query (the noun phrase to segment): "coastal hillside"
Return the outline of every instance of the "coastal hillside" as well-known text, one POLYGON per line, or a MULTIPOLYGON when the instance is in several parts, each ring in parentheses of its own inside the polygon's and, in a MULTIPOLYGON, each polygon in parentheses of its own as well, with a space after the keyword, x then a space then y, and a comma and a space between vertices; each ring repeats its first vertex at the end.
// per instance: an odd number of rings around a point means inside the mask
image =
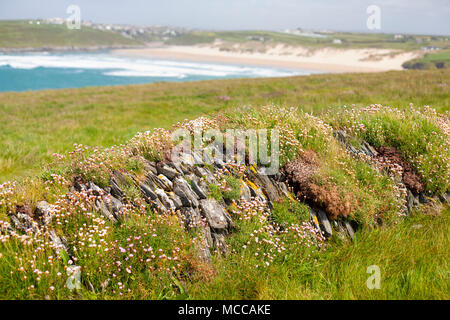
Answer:
POLYGON ((142 44, 135 40, 127 38, 117 33, 110 31, 97 30, 87 26, 83 26, 78 30, 71 30, 64 24, 48 24, 43 22, 33 21, 32 25, 28 21, 22 20, 4 20, 0 22, 0 50, 4 51, 43 50, 65 50, 88 49, 98 49, 114 47, 118 48, 122 47, 139 46, 142 44))
MULTIPOLYGON (((295 108, 284 108, 277 105, 233 108, 216 116, 175 123, 169 131, 161 128, 138 133, 126 143, 109 148, 91 147, 78 144, 69 152, 55 155, 36 177, 0 184, 0 297, 7 299, 448 299, 449 283, 447 270, 449 240, 448 233, 450 192, 449 147, 449 117, 428 106, 401 109, 376 104, 363 107, 343 107, 315 116, 295 108), (270 162, 251 162, 250 157, 239 157, 224 150, 231 143, 231 150, 236 150, 235 137, 221 136, 228 129, 241 130, 270 130, 270 162), (186 134, 182 145, 170 137, 179 130, 186 134), (373 270, 379 270, 382 279, 372 280, 373 270), (279 149, 273 149, 276 130, 279 149), (267 171, 275 162, 280 170, 267 171)), ((245 154, 249 155, 251 145, 243 142, 245 154)))

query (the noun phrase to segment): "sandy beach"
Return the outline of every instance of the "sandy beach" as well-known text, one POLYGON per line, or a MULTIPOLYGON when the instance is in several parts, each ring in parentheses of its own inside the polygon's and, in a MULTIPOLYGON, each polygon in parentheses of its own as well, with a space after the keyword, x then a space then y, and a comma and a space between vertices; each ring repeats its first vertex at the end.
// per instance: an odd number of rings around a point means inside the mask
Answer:
POLYGON ((222 63, 259 66, 266 66, 282 68, 308 70, 333 73, 356 72, 378 72, 390 70, 402 70, 402 63, 418 56, 418 52, 402 52, 386 49, 343 49, 327 48, 312 50, 307 48, 279 45, 267 48, 264 52, 243 52, 236 43, 231 49, 224 49, 219 42, 214 44, 185 46, 169 46, 161 44, 154 44, 145 48, 133 49, 124 49, 114 50, 112 53, 123 56, 132 56, 144 58, 159 58, 222 63))

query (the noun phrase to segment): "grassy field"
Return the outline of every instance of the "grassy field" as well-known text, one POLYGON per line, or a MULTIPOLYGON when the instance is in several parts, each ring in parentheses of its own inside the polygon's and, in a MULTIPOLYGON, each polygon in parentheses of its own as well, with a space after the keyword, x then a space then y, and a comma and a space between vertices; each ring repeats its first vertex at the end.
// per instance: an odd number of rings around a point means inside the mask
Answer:
POLYGON ((0 22, 0 48, 39 48, 44 47, 48 48, 55 47, 73 47, 85 48, 101 46, 135 46, 141 44, 134 40, 126 38, 114 32, 97 30, 90 27, 83 26, 78 30, 69 30, 65 24, 59 25, 42 23, 38 25, 35 23, 30 25, 28 21, 20 20, 4 20, 0 22))
POLYGON ((394 227, 384 228, 359 233, 354 242, 340 241, 332 242, 326 251, 315 257, 317 259, 297 264, 287 258, 285 263, 275 264, 267 269, 260 270, 257 276, 250 267, 236 261, 232 263, 218 259, 220 273, 212 282, 196 283, 186 288, 187 298, 198 299, 361 299, 404 299, 408 300, 425 299, 439 299, 448 300, 450 296, 449 257, 449 227, 450 209, 436 217, 419 214, 402 222, 394 227), (373 265, 379 266, 381 276, 380 289, 368 289, 366 282, 370 275, 367 268, 373 265))
POLYGON ((450 68, 450 50, 445 50, 443 51, 439 51, 435 53, 429 53, 425 54, 422 58, 415 59, 408 61, 403 64, 403 67, 409 69, 433 69, 437 68, 441 69, 446 68, 450 68))
POLYGON ((186 45, 190 45, 202 43, 211 43, 216 39, 236 43, 255 41, 270 44, 275 44, 280 43, 295 46, 304 46, 314 48, 332 47, 341 48, 381 48, 407 50, 416 50, 427 45, 442 48, 450 48, 450 42, 445 40, 446 37, 440 36, 404 35, 403 38, 397 39, 391 34, 350 33, 341 33, 337 32, 329 33, 317 33, 323 36, 318 38, 270 31, 228 31, 217 32, 197 31, 199 32, 186 33, 168 40, 167 44, 186 45), (342 43, 333 43, 335 39, 339 39, 342 43))
POLYGON ((366 74, 320 75, 270 79, 246 79, 207 81, 183 83, 163 83, 110 87, 93 87, 77 89, 50 90, 16 93, 0 93, 0 182, 39 172, 41 162, 49 159, 54 152, 60 153, 70 150, 74 143, 96 146, 109 146, 122 143, 131 138, 136 132, 148 130, 157 127, 169 127, 178 121, 204 114, 212 114, 234 106, 276 104, 283 106, 294 106, 306 111, 317 113, 328 108, 337 108, 347 105, 355 104, 361 106, 377 103, 403 108, 413 103, 417 106, 429 105, 440 111, 450 110, 449 88, 450 72, 446 70, 431 70, 429 71, 408 71, 366 74), (232 100, 224 101, 218 97, 227 95, 232 100))

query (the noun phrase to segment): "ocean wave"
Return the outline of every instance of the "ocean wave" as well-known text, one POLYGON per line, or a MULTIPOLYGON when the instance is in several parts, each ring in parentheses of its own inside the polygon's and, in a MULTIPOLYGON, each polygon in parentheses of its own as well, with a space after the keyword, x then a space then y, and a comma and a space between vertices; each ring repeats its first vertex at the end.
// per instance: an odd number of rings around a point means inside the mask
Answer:
POLYGON ((7 66, 18 69, 51 68, 98 69, 106 76, 135 77, 162 77, 182 79, 191 76, 198 76, 223 78, 226 77, 272 77, 298 75, 307 73, 298 71, 283 70, 272 68, 242 66, 232 65, 165 60, 119 57, 107 54, 58 54, 38 53, 40 54, 4 55, 0 55, 0 66, 7 66))

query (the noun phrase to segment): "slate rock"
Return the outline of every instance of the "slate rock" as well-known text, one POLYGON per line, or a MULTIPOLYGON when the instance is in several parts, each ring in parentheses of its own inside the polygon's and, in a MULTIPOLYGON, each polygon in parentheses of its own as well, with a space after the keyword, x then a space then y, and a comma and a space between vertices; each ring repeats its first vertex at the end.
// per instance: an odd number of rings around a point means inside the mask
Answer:
POLYGON ((317 217, 321 226, 321 227, 325 232, 326 234, 330 236, 333 232, 332 231, 331 225, 325 212, 321 210, 320 209, 317 213, 317 217))
POLYGON ((36 208, 34 212, 34 216, 38 221, 44 225, 47 225, 51 220, 53 213, 52 214, 53 207, 45 201, 41 201, 37 203, 36 208))
POLYGON ((198 184, 195 180, 194 178, 192 181, 191 179, 191 186, 193 191, 198 195, 199 199, 206 199, 207 197, 205 193, 198 184))
POLYGON ((198 199, 199 199, 197 195, 192 189, 185 179, 181 178, 176 178, 174 181, 174 190, 173 190, 176 195, 179 196, 182 203, 184 207, 198 207, 199 205, 198 199))
POLYGON ((156 167, 158 174, 161 174, 165 176, 169 179, 172 180, 178 176, 179 174, 176 170, 172 168, 165 164, 158 164, 156 167))
POLYGON ((164 206, 165 208, 174 210, 176 209, 175 205, 165 192, 161 189, 155 189, 155 193, 158 197, 161 202, 164 206))
POLYGON ((229 219, 226 212, 222 206, 214 199, 201 199, 200 202, 200 207, 202 211, 203 216, 205 217, 211 228, 215 229, 222 230, 227 228, 229 224, 229 219))

